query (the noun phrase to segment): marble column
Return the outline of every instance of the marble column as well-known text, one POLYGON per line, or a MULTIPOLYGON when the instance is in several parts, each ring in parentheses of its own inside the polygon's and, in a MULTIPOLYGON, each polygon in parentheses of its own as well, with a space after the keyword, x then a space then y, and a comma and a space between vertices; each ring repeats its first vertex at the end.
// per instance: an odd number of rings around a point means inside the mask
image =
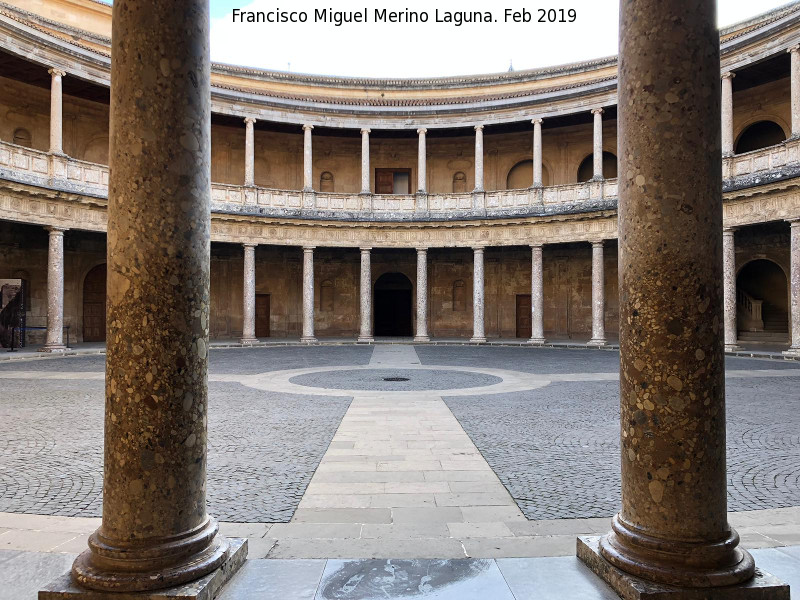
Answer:
POLYGON ((240 341, 243 344, 251 344, 258 341, 255 334, 255 252, 256 244, 244 243, 243 288, 243 324, 242 337, 240 341))
POLYGON ((607 343, 604 324, 605 302, 604 250, 604 241, 596 241, 592 243, 592 337, 587 345, 596 346, 605 346, 607 343))
MULTIPOLYGON (((753 577, 754 563, 727 522, 722 263, 722 179, 720 137, 719 39, 717 34, 715 0, 641 0, 621 3, 619 82, 619 152, 620 162, 619 235, 621 486, 622 508, 612 521, 612 531, 599 540, 599 553, 594 538, 579 538, 578 555, 623 597, 632 598, 653 591, 629 577, 686 588, 713 588, 741 583, 753 577)), ((744 598, 742 589, 674 593, 675 598, 744 598)))
POLYGON ((722 242, 723 258, 723 280, 724 332, 724 346, 726 352, 732 352, 741 349, 737 344, 738 337, 737 324, 737 301, 736 278, 735 239, 734 228, 724 228, 722 242))
POLYGON ((66 229, 55 227, 47 228, 49 235, 47 285, 47 325, 45 345, 40 348, 40 352, 61 352, 67 349, 63 342, 64 308, 64 259, 63 240, 66 229))
POLYGON ((246 126, 245 149, 245 177, 244 186, 254 186, 254 124, 257 119, 250 117, 246 117, 244 120, 246 126))
POLYGON ((791 120, 792 138, 800 137, 800 45, 795 45, 788 49, 791 59, 790 77, 791 95, 791 120))
POLYGON ((312 131, 315 126, 307 124, 303 126, 304 138, 303 165, 304 180, 303 191, 309 192, 314 190, 313 181, 312 147, 312 131))
POLYGON ((418 193, 422 194, 427 193, 427 160, 426 137, 427 129, 423 128, 417 129, 418 137, 418 193))
POLYGON ((484 247, 474 247, 473 284, 473 335, 469 342, 481 343, 486 342, 484 316, 484 296, 485 292, 484 287, 484 247))
POLYGON ((790 250, 790 316, 791 346, 786 354, 791 357, 800 358, 800 220, 795 220, 790 223, 791 227, 790 250))
POLYGON ((543 297, 543 246, 539 244, 531 246, 532 253, 531 284, 531 336, 529 343, 535 345, 541 345, 545 343, 544 333, 543 310, 544 306, 543 297))
POLYGON ((733 79, 736 75, 731 72, 727 72, 722 75, 721 106, 721 124, 722 130, 721 134, 722 142, 722 156, 732 156, 734 153, 734 137, 733 114, 733 79))
POLYGON ((369 343, 374 341, 372 330, 372 283, 371 260, 371 248, 363 246, 360 250, 360 331, 358 342, 369 343))
POLYGON ((53 154, 64 154, 63 149, 63 110, 62 87, 62 79, 66 73, 56 68, 52 68, 47 71, 51 76, 50 115, 50 140, 49 152, 53 154))
POLYGON ((604 111, 602 108, 596 108, 591 111, 593 118, 593 180, 602 180, 604 175, 603 172, 603 134, 602 115, 604 111))
POLYGON ((430 340, 428 333, 428 293, 427 260, 427 248, 417 248, 417 281, 416 314, 417 318, 416 329, 415 342, 426 342, 430 340))
POLYGON ((480 192, 484 191, 484 160, 483 125, 479 125, 474 128, 476 133, 475 134, 475 192, 480 192))
POLYGON ((371 130, 367 128, 361 129, 362 142, 361 149, 361 194, 371 194, 370 181, 370 142, 369 135, 371 130))
POLYGON ((104 478, 102 524, 88 539, 89 550, 77 557, 72 570, 75 582, 83 587, 112 592, 132 592, 166 588, 199 579, 226 562, 234 546, 218 534, 218 523, 206 513, 210 233, 210 99, 209 14, 208 0, 184 0, 177 11, 173 3, 114 0, 113 9, 110 116, 111 131, 108 215, 108 279, 104 478))
POLYGON ((539 118, 531 120, 534 127, 533 132, 533 187, 542 187, 543 183, 542 178, 542 128, 541 128, 543 120, 539 118))
POLYGON ((302 299, 303 313, 301 342, 312 343, 317 341, 314 329, 314 246, 303 247, 303 278, 302 299))

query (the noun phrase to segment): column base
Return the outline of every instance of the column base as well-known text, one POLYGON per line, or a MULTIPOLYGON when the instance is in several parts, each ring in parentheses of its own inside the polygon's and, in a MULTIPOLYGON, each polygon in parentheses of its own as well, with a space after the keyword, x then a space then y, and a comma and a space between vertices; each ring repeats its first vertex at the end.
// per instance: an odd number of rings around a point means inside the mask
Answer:
POLYGON ((255 337, 251 338, 244 338, 244 337, 239 340, 242 345, 254 345, 252 344, 258 343, 259 340, 255 337))
POLYGON ((374 338, 370 336, 371 337, 367 337, 359 336, 357 339, 357 343, 366 343, 366 344, 374 342, 374 338))
POLYGON ((64 352, 70 349, 66 346, 62 344, 51 344, 49 345, 47 344, 37 349, 38 352, 49 353, 57 353, 64 352))
POLYGON ((800 347, 791 347, 782 353, 784 357, 792 359, 800 359, 800 347))
POLYGON ((599 546, 600 536, 577 538, 577 557, 624 600, 789 600, 789 586, 768 573, 757 569, 754 577, 745 583, 715 588, 689 588, 672 586, 651 582, 627 573, 608 562, 600 553, 599 546))
POLYGON ((247 538, 227 538, 229 553, 227 559, 214 571, 197 580, 174 587, 146 592, 105 592, 90 590, 77 586, 71 573, 66 573, 45 587, 38 595, 39 600, 144 600, 174 600, 178 598, 188 600, 211 600, 239 569, 244 564, 248 550, 247 538))
POLYGON ((725 344, 724 347, 724 352, 729 353, 737 352, 742 350, 742 347, 736 344, 725 344))
POLYGON ((319 342, 317 338, 313 336, 304 336, 300 338, 300 342, 310 344, 319 342))
POLYGON ((430 338, 427 334, 422 336, 415 336, 413 340, 416 343, 430 342, 430 338))
POLYGON ((530 338, 527 342, 527 344, 531 345, 535 345, 539 346, 544 345, 546 341, 545 338, 530 338))
POLYGON ((488 342, 486 337, 473 337, 468 341, 471 343, 480 344, 488 342))
POLYGON ((588 343, 587 341, 587 346, 598 347, 603 347, 608 345, 608 343, 606 339, 591 339, 588 343))

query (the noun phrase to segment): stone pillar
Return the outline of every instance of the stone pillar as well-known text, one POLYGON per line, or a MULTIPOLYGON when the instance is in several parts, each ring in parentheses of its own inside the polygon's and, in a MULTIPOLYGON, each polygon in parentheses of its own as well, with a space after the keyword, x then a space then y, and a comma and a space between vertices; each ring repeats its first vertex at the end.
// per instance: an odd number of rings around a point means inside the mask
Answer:
POLYGON ((131 592, 165 588, 201 578, 227 561, 232 545, 218 534, 218 524, 206 513, 207 390, 210 284, 210 101, 209 12, 207 0, 184 0, 177 11, 173 3, 115 0, 113 7, 110 119, 112 125, 108 214, 108 289, 104 473, 102 526, 89 538, 89 549, 78 557, 73 566, 74 581, 83 587, 112 592, 131 592))
POLYGON ((427 324, 428 302, 427 263, 427 248, 417 248, 417 285, 416 312, 417 318, 415 342, 425 342, 430 341, 427 324))
POLYGON ((361 258, 360 269, 360 333, 358 338, 358 342, 367 343, 374 341, 372 330, 372 285, 371 262, 371 248, 367 247, 362 247, 360 254, 361 258))
POLYGON ((722 156, 730 156, 734 155, 733 100, 733 89, 732 82, 735 74, 731 72, 727 72, 722 75, 721 108, 721 123, 722 131, 721 135, 722 141, 722 156))
POLYGON ((63 119, 62 78, 66 73, 60 69, 53 68, 48 71, 51 76, 50 132, 50 142, 49 153, 63 155, 63 119))
POLYGON ((303 169, 304 167, 304 184, 303 191, 309 192, 314 190, 313 181, 312 148, 312 131, 315 126, 307 124, 303 126, 304 136, 303 169))
POLYGON ((533 133, 533 187, 542 187, 543 183, 542 178, 542 132, 541 127, 543 120, 539 118, 531 120, 534 126, 533 133))
POLYGON ((250 117, 246 117, 244 120, 246 126, 245 149, 245 177, 244 186, 254 186, 254 124, 257 119, 250 117))
POLYGON ((800 45, 795 45, 788 49, 791 57, 791 118, 792 138, 800 137, 800 45))
MULTIPOLYGON (((738 546, 739 538, 727 523, 722 264, 722 182, 720 137, 719 48, 714 0, 639 0, 620 4, 619 123, 620 190, 619 196, 621 476, 622 509, 612 522, 612 531, 597 542, 591 538, 580 538, 577 554, 624 598, 643 597, 652 590, 630 577, 686 588, 704 588, 733 585, 751 579, 755 571, 752 557, 738 546)), ((744 598, 742 589, 713 591, 713 598, 744 598)), ((711 591, 676 592, 675 598, 711 598, 711 591)))
POLYGON ((723 256, 723 286, 724 326, 724 346, 726 352, 733 352, 741 349, 737 344, 738 337, 737 324, 737 300, 736 277, 735 242, 734 228, 724 228, 722 242, 723 256))
POLYGON ((605 346, 607 342, 605 332, 604 322, 605 302, 605 290, 604 286, 605 282, 604 271, 604 241, 592 242, 592 337, 587 345, 596 346, 605 346))
POLYGON ((480 192, 484 191, 484 156, 483 133, 484 125, 479 125, 474 128, 476 133, 475 138, 475 192, 480 192))
POLYGON ((486 342, 484 319, 484 247, 474 247, 474 254, 473 283, 473 335, 470 342, 481 343, 486 342))
POLYGON ((418 193, 427 193, 427 160, 426 137, 427 129, 421 128, 417 130, 418 136, 418 193))
POLYGON ((248 243, 243 245, 244 250, 243 287, 243 331, 241 341, 242 344, 251 344, 257 341, 255 333, 255 244, 248 243))
POLYGON ((47 328, 45 345, 38 350, 42 352, 61 352, 67 349, 63 342, 64 308, 64 252, 63 248, 64 228, 49 227, 48 269, 47 274, 47 328))
POLYGON ((370 181, 370 143, 369 136, 371 129, 365 128, 361 130, 362 139, 361 160, 361 194, 371 194, 370 181))
POLYGON ((790 250, 790 316, 791 346, 786 354, 791 357, 800 358, 800 220, 795 220, 790 223, 791 227, 790 250))
POLYGON ((302 291, 303 301, 303 314, 301 342, 312 343, 317 341, 314 332, 314 255, 313 257, 314 246, 309 247, 303 247, 303 287, 302 291))
POLYGON ((529 343, 535 345, 542 345, 545 341, 544 335, 543 312, 544 303, 543 302, 543 247, 541 244, 531 245, 532 255, 531 282, 531 336, 529 343))
POLYGON ((596 108, 591 111, 594 119, 593 124, 593 180, 602 180, 604 176, 603 171, 603 142, 602 115, 604 111, 602 108, 596 108))

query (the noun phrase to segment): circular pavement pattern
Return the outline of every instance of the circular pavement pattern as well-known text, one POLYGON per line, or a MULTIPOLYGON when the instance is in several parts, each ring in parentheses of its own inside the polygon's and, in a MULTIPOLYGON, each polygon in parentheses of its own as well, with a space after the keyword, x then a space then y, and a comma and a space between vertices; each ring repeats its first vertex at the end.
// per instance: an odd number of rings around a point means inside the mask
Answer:
POLYGON ((493 385, 501 383, 504 379, 493 375, 459 370, 419 369, 376 369, 320 371, 296 376, 289 379, 291 384, 320 388, 343 390, 386 391, 430 391, 453 390, 493 385))

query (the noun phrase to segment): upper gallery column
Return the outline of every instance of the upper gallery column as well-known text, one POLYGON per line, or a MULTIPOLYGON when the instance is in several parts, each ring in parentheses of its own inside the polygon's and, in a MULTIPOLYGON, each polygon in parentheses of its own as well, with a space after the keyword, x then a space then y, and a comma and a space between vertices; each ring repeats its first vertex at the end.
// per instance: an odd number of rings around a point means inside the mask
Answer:
POLYGON ((312 148, 312 131, 315 126, 307 124, 303 126, 304 135, 303 166, 304 180, 303 191, 309 192, 314 190, 313 181, 312 148))
POLYGON ((206 513, 210 234, 210 95, 209 12, 207 0, 183 0, 177 10, 174 3, 118 0, 113 3, 110 116, 111 130, 108 217, 108 288, 104 473, 102 525, 89 539, 89 548, 73 564, 73 577, 81 586, 113 592, 129 592, 165 588, 199 578, 220 566, 229 555, 229 541, 219 536, 217 522, 206 513))
POLYGON ((791 121, 792 137, 800 137, 800 45, 795 45, 788 49, 791 57, 791 84, 791 121))
POLYGON ((245 149, 245 186, 254 186, 254 124, 257 120, 252 117, 246 117, 244 120, 246 126, 245 149))
POLYGON ((312 343, 317 341, 315 336, 314 323, 314 246, 309 247, 303 247, 302 299, 303 314, 302 323, 302 331, 301 342, 305 342, 312 343))
POLYGON ((605 304, 605 298, 604 255, 604 241, 596 241, 592 243, 592 337, 588 344, 595 346, 605 346, 607 342, 605 332, 604 322, 605 304))
POLYGON ((599 180, 603 179, 603 127, 602 120, 603 108, 596 108, 591 111, 593 118, 593 180, 599 180))
POLYGON ((416 329, 415 342, 425 342, 430 340, 428 333, 427 317, 428 309, 427 252, 427 248, 417 248, 417 287, 416 310, 417 320, 416 329))
POLYGON ((418 184, 417 188, 419 193, 427 193, 427 160, 426 137, 427 129, 423 128, 417 129, 418 137, 418 184))
POLYGON ((371 262, 371 248, 365 247, 360 249, 360 333, 358 339, 359 342, 368 343, 374 341, 372 330, 372 285, 371 262))
POLYGON ((44 352, 60 352, 67 349, 63 342, 64 306, 64 256, 63 243, 65 228, 49 227, 48 267, 47 274, 47 325, 45 345, 38 350, 44 352))
POLYGON ((731 72, 727 72, 722 75, 721 106, 721 122, 722 156, 731 156, 734 154, 733 101, 733 79, 736 75, 731 72))
MULTIPOLYGON (((579 555, 624 598, 639 597, 626 573, 659 583, 692 589, 732 585, 751 579, 755 571, 752 557, 738 546, 739 538, 727 523, 722 263, 722 181, 720 137, 719 41, 714 0, 637 0, 621 2, 619 78, 619 236, 621 484, 622 508, 612 523, 612 531, 600 540, 600 558, 584 537, 579 545, 579 555)), ((713 590, 713 598, 727 597, 724 590, 713 590)), ((688 597, 676 590, 675 597, 688 597)))
POLYGON ((738 333, 737 328, 737 302, 736 279, 735 238, 735 229, 726 227, 723 231, 722 247, 723 251, 723 281, 724 345, 726 351, 735 351, 740 349, 737 344, 738 333))
POLYGON ((542 119, 538 118, 532 120, 533 128, 533 187, 539 187, 543 186, 542 175, 542 119))
POLYGON ((50 141, 49 152, 53 154, 63 154, 63 115, 62 78, 67 73, 56 68, 52 68, 47 72, 51 75, 50 114, 50 141))
POLYGON ((361 150, 361 194, 367 194, 371 193, 370 184, 370 140, 369 135, 372 130, 365 128, 361 130, 362 141, 361 150))
POLYGON ((244 243, 243 284, 243 331, 241 341, 242 344, 251 344, 257 341, 255 333, 255 248, 256 244, 244 243))
POLYGON ((791 346, 787 352, 788 356, 800 357, 800 220, 795 220, 790 223, 791 227, 790 250, 790 314, 791 346))
POLYGON ((544 335, 543 314, 543 248, 541 244, 531 245, 532 254, 531 273, 531 336, 529 343, 536 345, 542 345, 545 341, 544 335))
POLYGON ((473 286, 473 335, 470 341, 479 343, 486 342, 485 332, 484 315, 484 247, 474 247, 473 286))
POLYGON ((483 135, 484 125, 479 125, 474 128, 476 133, 475 134, 475 187, 474 191, 479 192, 484 191, 484 150, 483 135))

